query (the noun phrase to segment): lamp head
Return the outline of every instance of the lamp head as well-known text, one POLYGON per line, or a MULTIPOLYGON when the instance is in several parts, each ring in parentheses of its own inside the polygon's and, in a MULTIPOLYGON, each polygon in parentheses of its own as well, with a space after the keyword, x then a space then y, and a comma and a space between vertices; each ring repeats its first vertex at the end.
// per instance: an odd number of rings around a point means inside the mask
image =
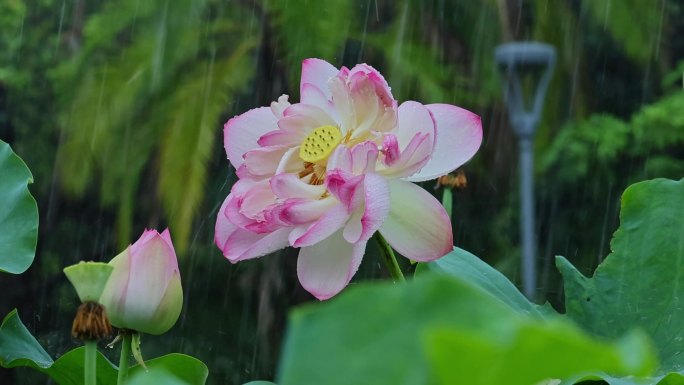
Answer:
POLYGON ((555 48, 550 45, 538 42, 515 42, 499 45, 495 50, 495 59, 500 70, 505 78, 505 96, 512 125, 517 135, 526 138, 531 138, 534 134, 535 129, 540 117, 544 98, 556 59, 555 48), (533 80, 537 82, 536 86, 530 87, 535 91, 531 98, 531 109, 526 108, 525 97, 523 90, 523 84, 529 86, 529 83, 524 83, 521 79, 528 74, 533 80))
POLYGON ((495 50, 495 59, 502 71, 506 71, 510 68, 519 68, 523 69, 527 67, 534 67, 543 68, 552 67, 555 63, 556 55, 555 48, 550 45, 538 42, 514 42, 497 46, 495 50))

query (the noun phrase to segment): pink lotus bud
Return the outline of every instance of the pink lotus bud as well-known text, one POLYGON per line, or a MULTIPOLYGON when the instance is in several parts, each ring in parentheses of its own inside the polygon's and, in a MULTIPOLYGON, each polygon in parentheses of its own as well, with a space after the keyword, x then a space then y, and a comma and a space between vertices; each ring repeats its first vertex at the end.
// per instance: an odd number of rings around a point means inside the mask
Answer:
POLYGON ((168 229, 160 234, 155 230, 146 230, 136 242, 114 258, 108 263, 115 268, 100 299, 100 303, 104 305, 112 325, 121 328, 157 335, 168 331, 176 322, 182 309, 183 295, 177 259, 168 229))

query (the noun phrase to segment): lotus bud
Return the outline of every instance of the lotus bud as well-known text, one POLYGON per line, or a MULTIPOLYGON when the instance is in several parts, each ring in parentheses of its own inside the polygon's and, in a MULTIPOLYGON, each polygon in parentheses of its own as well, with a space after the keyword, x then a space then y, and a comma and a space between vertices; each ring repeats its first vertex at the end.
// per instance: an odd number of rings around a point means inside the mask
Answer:
POLYGON ((155 230, 146 230, 136 242, 114 258, 109 263, 114 269, 99 301, 105 306, 112 325, 124 329, 156 335, 165 333, 176 323, 182 308, 183 296, 176 254, 167 228, 161 235, 155 230))

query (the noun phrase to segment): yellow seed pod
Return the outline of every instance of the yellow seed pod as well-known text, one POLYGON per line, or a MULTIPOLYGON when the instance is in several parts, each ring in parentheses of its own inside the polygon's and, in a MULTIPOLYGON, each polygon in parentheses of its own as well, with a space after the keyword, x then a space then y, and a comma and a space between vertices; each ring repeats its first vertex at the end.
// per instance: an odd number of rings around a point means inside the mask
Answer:
POLYGON ((326 160, 332 152, 340 143, 342 139, 341 131, 335 126, 326 125, 314 129, 302 142, 299 153, 301 159, 306 162, 315 163, 319 163, 326 160))

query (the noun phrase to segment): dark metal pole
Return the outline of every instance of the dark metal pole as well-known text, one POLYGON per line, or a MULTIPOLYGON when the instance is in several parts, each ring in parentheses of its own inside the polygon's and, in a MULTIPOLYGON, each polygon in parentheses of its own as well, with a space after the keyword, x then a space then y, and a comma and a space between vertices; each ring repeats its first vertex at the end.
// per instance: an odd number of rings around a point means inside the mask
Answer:
POLYGON ((551 46, 536 42, 517 42, 499 45, 495 52, 495 58, 505 76, 506 82, 504 93, 512 126, 518 139, 520 152, 519 156, 520 176, 520 225, 521 247, 521 265, 523 288, 523 292, 529 299, 534 300, 537 281, 535 254, 536 241, 535 236, 534 179, 534 143, 535 131, 541 116, 544 98, 555 62, 555 49, 551 46), (520 72, 535 69, 541 72, 541 76, 535 90, 529 110, 526 106, 520 72))
POLYGON ((537 279, 535 257, 535 220, 533 168, 534 167, 533 138, 521 138, 519 141, 520 191, 520 229, 522 256, 521 261, 523 289, 524 294, 530 299, 534 298, 537 279))

